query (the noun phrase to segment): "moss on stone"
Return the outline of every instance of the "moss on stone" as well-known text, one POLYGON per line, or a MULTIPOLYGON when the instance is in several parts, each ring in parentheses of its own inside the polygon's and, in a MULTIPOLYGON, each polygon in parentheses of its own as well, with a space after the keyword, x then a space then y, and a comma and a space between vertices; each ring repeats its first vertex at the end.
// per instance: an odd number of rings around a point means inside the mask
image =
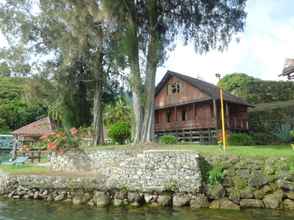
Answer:
POLYGON ((247 181, 244 179, 238 176, 235 176, 231 179, 233 179, 234 188, 237 189, 244 189, 247 185, 247 181))

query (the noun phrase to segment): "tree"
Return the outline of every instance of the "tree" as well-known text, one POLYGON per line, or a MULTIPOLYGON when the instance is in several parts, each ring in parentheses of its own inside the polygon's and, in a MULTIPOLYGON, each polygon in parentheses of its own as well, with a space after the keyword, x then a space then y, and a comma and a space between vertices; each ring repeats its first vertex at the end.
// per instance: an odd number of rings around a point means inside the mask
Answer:
POLYGON ((294 82, 288 81, 271 81, 263 80, 249 76, 243 73, 234 73, 226 75, 219 81, 218 85, 225 89, 227 91, 235 95, 243 98, 252 104, 264 103, 268 103, 272 102, 281 101, 294 100, 294 82))
POLYGON ((218 86, 222 87, 225 90, 237 96, 245 98, 248 96, 248 87, 252 82, 259 81, 259 79, 249 76, 244 73, 235 73, 231 74, 228 74, 223 77, 218 83, 218 86))
POLYGON ((120 31, 120 37, 122 44, 122 49, 127 58, 128 65, 130 70, 129 81, 132 89, 133 101, 133 108, 135 115, 135 130, 134 143, 140 143, 151 142, 153 138, 155 79, 157 67, 165 60, 166 52, 171 49, 177 36, 181 36, 186 42, 191 41, 194 43, 195 49, 198 53, 206 52, 212 49, 224 49, 231 40, 233 35, 238 32, 242 31, 245 23, 246 14, 244 10, 246 0, 221 0, 217 1, 203 0, 191 1, 173 0, 169 1, 157 0, 140 0, 136 1, 130 0, 116 1, 104 0, 103 3, 105 9, 108 13, 109 18, 114 19, 120 31), (141 54, 147 54, 142 59, 141 54))
POLYGON ((116 123, 121 122, 129 124, 129 126, 131 126, 132 118, 132 111, 131 107, 123 98, 119 98, 115 103, 107 105, 105 109, 104 118, 105 122, 103 123, 108 127, 116 123))
POLYGON ((47 109, 44 105, 36 103, 32 104, 27 102, 24 96, 24 88, 26 84, 31 80, 27 79, 12 77, 0 77, 0 101, 1 99, 0 106, 0 131, 9 131, 14 130, 18 128, 34 121, 47 114, 47 109))
POLYGON ((112 64, 112 58, 111 48, 116 43, 106 34, 111 32, 105 30, 107 26, 103 21, 103 14, 100 9, 99 2, 94 0, 87 1, 87 6, 81 1, 66 0, 40 1, 37 4, 30 1, 17 0, 4 2, 0 15, 3 21, 2 29, 11 44, 19 47, 28 48, 37 54, 53 56, 51 60, 41 63, 41 71, 46 72, 46 76, 56 81, 56 86, 59 92, 50 109, 57 118, 61 118, 66 126, 75 125, 83 125, 88 123, 88 116, 90 112, 93 116, 92 119, 94 131, 94 136, 93 140, 94 144, 103 142, 102 123, 103 98, 109 99, 109 92, 105 95, 104 90, 108 85, 107 79, 113 80, 112 75, 114 71, 110 64, 112 64), (33 7, 39 6, 38 13, 33 13, 33 7), (16 33, 20 40, 14 38, 16 33), (63 112, 62 117, 56 116, 63 112), (92 101, 91 105, 88 100, 92 101), (88 110, 91 106, 92 110, 88 110))

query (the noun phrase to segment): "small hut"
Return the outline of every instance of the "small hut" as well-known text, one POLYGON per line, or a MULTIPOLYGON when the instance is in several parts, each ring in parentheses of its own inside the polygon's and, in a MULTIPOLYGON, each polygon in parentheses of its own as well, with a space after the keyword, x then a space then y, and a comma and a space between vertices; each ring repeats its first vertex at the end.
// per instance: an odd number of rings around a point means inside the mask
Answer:
POLYGON ((294 79, 294 59, 286 59, 286 60, 281 76, 285 76, 288 77, 289 80, 294 79))
POLYGON ((50 117, 45 117, 38 120, 24 126, 12 132, 16 139, 22 141, 34 141, 38 140, 41 136, 49 134, 52 132, 53 132, 53 125, 49 118, 50 117))

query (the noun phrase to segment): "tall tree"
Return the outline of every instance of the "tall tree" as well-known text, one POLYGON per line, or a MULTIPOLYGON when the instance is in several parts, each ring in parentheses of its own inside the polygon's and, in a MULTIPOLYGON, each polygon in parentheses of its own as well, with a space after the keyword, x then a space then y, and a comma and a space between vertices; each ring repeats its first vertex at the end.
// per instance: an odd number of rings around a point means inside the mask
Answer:
POLYGON ((245 23, 246 14, 244 10, 246 0, 219 0, 215 1, 207 0, 198 0, 194 1, 186 0, 139 0, 135 1, 131 0, 116 1, 104 0, 103 5, 109 15, 109 18, 114 19, 121 32, 120 38, 124 46, 123 51, 127 58, 130 71, 129 80, 132 89, 133 99, 133 105, 136 123, 135 128, 134 143, 141 143, 151 142, 153 138, 153 123, 155 84, 155 79, 157 67, 165 60, 168 49, 172 49, 177 36, 182 37, 186 43, 193 42, 196 52, 202 53, 214 49, 222 50, 227 46, 235 33, 242 31, 245 23), (147 54, 142 58, 141 54, 147 54))
MULTIPOLYGON (((105 95, 105 91, 108 84, 107 77, 113 79, 111 75, 113 72, 111 47, 116 44, 109 36, 110 31, 106 31, 108 25, 104 23, 102 10, 101 12, 99 1, 89 0, 86 5, 83 1, 65 0, 43 1, 16 0, 14 1, 6 1, 0 11, 0 16, 5 22, 1 29, 7 32, 7 37, 11 43, 19 42, 21 46, 24 45, 32 51, 39 55, 46 55, 54 60, 41 65, 47 76, 56 80, 61 95, 60 99, 55 99, 62 103, 62 109, 66 114, 64 116, 65 121, 73 123, 77 120, 79 125, 84 123, 88 116, 88 107, 92 106, 94 136, 93 143, 103 143, 103 125, 102 114, 103 106, 102 101, 109 98, 109 95, 105 95), (87 100, 89 96, 92 101, 91 106, 87 100), (14 38, 15 34, 20 40, 14 38), (78 118, 75 114, 80 114, 78 118), (48 63, 53 65, 44 65, 48 63), (86 94, 86 98, 82 97, 86 94)), ((54 112, 60 105, 56 102, 53 108, 54 112)))

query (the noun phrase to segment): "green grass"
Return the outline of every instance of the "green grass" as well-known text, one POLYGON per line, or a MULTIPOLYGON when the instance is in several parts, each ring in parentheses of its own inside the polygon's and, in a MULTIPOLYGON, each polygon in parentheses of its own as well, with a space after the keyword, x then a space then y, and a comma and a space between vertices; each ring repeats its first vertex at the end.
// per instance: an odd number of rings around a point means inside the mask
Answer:
MULTIPOLYGON (((87 148, 88 149, 103 149, 116 150, 122 149, 137 150, 139 151, 152 149, 173 150, 188 150, 197 152, 203 155, 223 155, 224 153, 220 147, 216 145, 210 145, 188 144, 162 145, 157 144, 152 145, 106 145, 87 148)), ((228 146, 227 151, 226 149, 226 154, 233 155, 252 157, 294 157, 294 151, 290 145, 262 145, 258 146, 228 146)))
POLYGON ((49 169, 46 167, 39 166, 28 164, 24 164, 26 165, 0 165, 0 172, 8 173, 9 174, 44 174, 49 173, 49 169))

